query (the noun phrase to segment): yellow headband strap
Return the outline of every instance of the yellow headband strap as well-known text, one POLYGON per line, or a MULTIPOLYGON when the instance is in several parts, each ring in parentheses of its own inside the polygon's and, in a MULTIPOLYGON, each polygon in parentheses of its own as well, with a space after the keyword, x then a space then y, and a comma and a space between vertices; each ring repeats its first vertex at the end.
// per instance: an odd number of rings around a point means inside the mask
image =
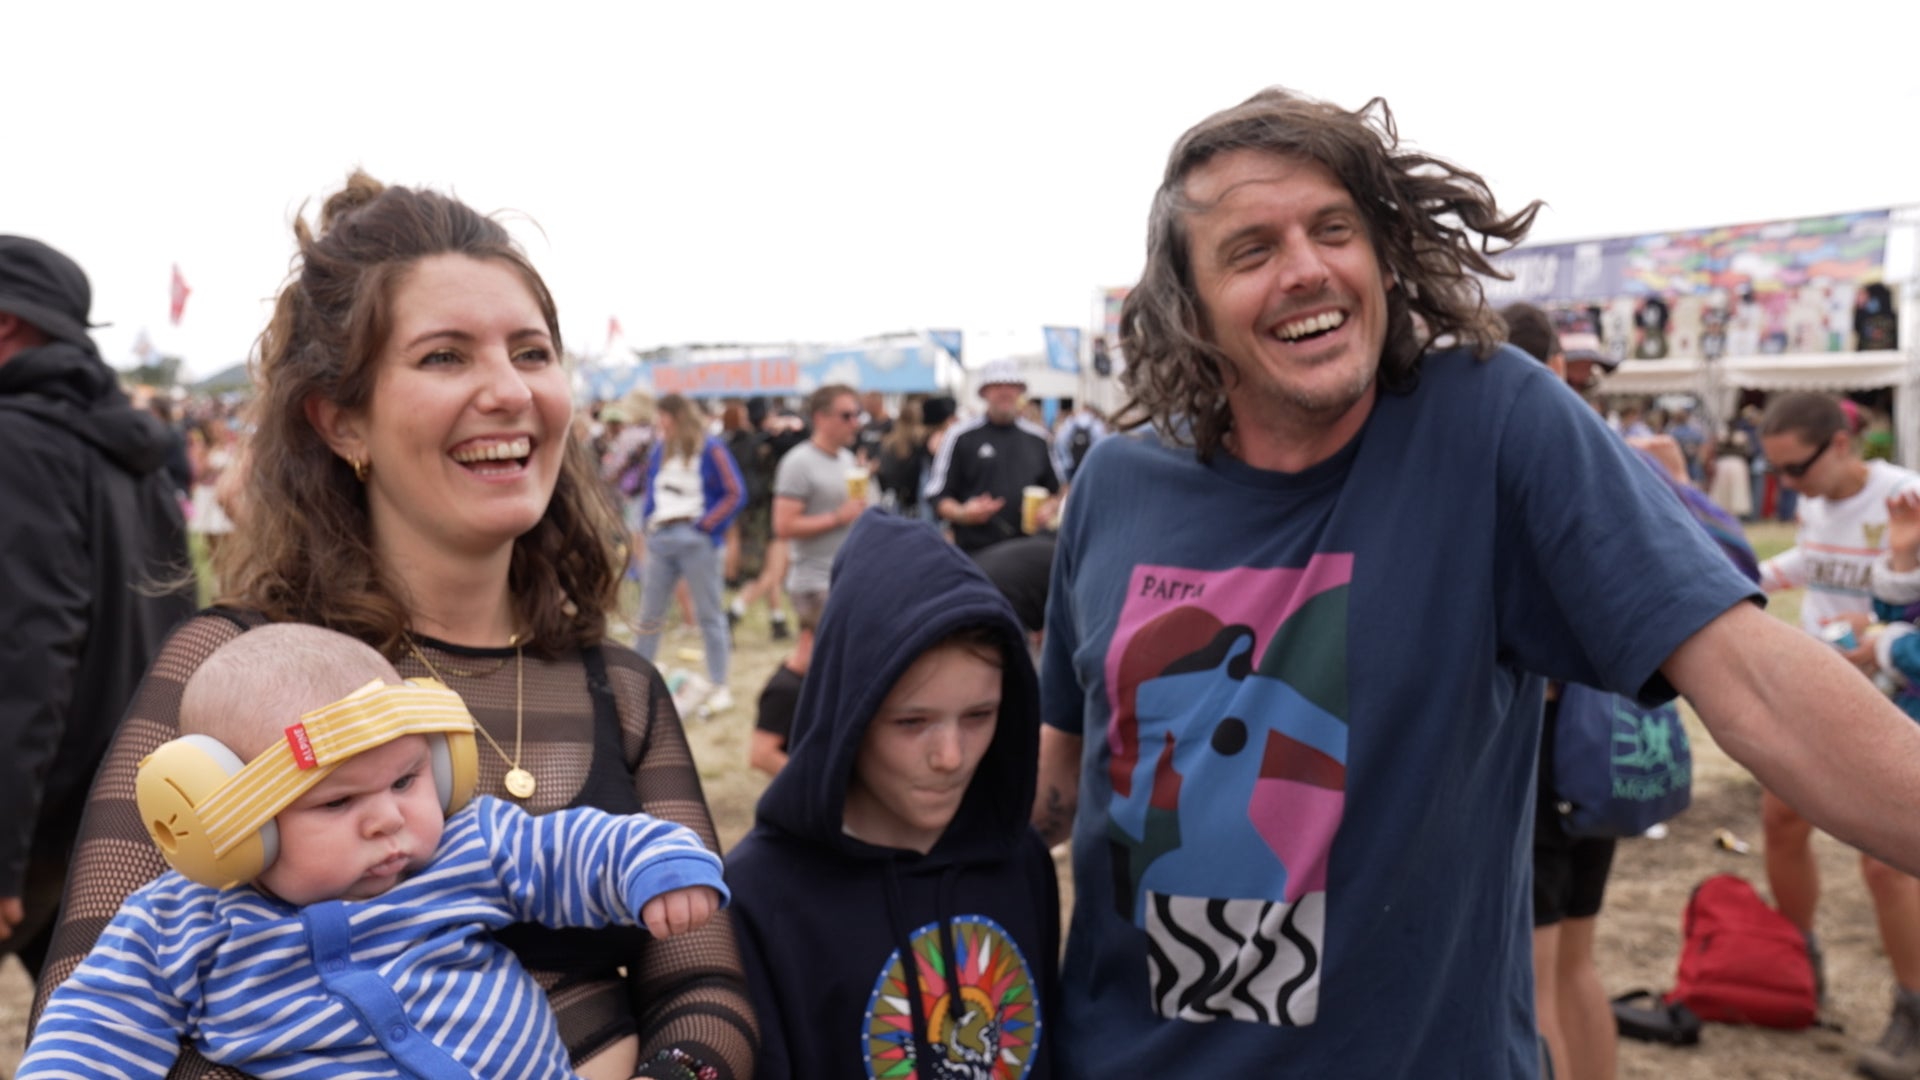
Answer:
POLYGON ((259 754, 205 800, 199 809, 204 829, 216 856, 224 856, 351 757, 406 735, 474 731, 474 721, 459 696, 435 680, 424 678, 394 685, 374 680, 339 701, 304 714, 285 730, 286 741, 259 754))

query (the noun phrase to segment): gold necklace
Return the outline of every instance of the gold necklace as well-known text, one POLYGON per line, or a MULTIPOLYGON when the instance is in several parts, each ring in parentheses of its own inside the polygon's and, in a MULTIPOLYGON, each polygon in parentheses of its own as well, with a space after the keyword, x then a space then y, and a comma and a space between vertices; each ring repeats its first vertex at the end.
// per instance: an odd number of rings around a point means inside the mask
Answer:
MULTIPOLYGON (((524 720, 524 656, 518 633, 510 637, 510 643, 515 649, 516 679, 516 740, 514 754, 509 758, 500 743, 475 719, 475 727, 508 766, 503 786, 511 796, 524 801, 535 792, 537 785, 534 775, 519 764, 523 748, 524 720)), ((445 681, 417 645, 409 632, 405 638, 412 653, 436 680, 445 681)), ((473 672, 457 672, 465 676, 473 676, 473 672)), ((498 665, 485 674, 499 670, 498 665)))
MULTIPOLYGON (((448 664, 443 669, 447 674, 456 677, 477 679, 489 676, 501 670, 508 661, 508 658, 500 658, 488 666, 466 669, 461 669, 448 664)), ((424 656, 420 661, 425 664, 424 656)))

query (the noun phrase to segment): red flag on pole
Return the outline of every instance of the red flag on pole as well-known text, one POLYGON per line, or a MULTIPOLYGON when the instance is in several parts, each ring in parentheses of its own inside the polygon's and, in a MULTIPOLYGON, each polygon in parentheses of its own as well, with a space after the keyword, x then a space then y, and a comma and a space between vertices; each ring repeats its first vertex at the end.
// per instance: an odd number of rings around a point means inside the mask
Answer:
POLYGON ((191 290, 185 281, 177 264, 173 264, 172 271, 170 306, 170 319, 172 324, 176 326, 180 323, 186 302, 191 290))
POLYGON ((617 316, 610 316, 608 325, 607 348, 610 349, 617 338, 621 336, 622 330, 617 316))

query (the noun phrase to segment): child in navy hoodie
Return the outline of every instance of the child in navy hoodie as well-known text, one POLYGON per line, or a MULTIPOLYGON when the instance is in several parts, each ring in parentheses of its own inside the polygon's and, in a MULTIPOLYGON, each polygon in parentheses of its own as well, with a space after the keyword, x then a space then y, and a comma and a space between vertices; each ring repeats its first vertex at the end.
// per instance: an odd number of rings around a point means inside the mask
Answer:
POLYGON ((1012 1080, 1050 1077, 1052 1005, 1059 943, 1059 898, 1053 862, 1027 820, 1035 782, 1039 715, 1036 679, 1021 627, 1008 603, 975 565, 926 524, 869 512, 859 520, 835 559, 831 588, 794 722, 790 759, 758 804, 755 826, 726 859, 733 911, 763 1036, 757 1077, 898 1077, 1012 1080))

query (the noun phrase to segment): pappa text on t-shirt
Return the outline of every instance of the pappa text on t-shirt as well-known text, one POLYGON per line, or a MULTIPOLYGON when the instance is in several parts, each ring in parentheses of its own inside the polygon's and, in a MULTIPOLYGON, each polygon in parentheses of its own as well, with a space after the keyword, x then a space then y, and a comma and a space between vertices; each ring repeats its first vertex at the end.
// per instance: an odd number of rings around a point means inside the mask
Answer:
POLYGON ((1205 587, 1204 583, 1190 582, 1156 576, 1149 574, 1142 577, 1139 596, 1159 600, 1181 600, 1198 599, 1204 595, 1205 587))

